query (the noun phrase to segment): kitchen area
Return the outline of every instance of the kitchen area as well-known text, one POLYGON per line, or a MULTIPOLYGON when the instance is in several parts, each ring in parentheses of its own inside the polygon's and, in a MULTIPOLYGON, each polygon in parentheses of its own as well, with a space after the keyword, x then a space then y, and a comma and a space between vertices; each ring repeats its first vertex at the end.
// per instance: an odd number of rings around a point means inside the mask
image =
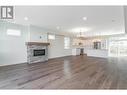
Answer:
POLYGON ((76 56, 77 55, 85 55, 89 56, 98 57, 107 58, 108 56, 108 39, 106 38, 102 38, 96 39, 98 38, 94 39, 89 39, 85 40, 79 39, 74 39, 73 43, 72 54, 72 55, 76 56))

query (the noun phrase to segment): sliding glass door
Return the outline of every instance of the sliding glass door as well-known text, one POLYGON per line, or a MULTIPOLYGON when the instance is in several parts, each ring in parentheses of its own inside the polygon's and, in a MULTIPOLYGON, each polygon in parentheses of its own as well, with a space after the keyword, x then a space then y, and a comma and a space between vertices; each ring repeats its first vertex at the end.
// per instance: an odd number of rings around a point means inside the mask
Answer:
POLYGON ((109 56, 116 57, 123 56, 127 56, 127 40, 125 39, 121 40, 113 40, 109 42, 109 56))

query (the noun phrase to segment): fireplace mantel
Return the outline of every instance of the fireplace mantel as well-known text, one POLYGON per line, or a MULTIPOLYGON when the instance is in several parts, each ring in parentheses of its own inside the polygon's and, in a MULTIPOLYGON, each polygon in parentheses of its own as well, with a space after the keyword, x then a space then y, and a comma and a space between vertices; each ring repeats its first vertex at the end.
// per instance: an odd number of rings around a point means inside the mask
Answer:
POLYGON ((46 42, 26 42, 26 45, 42 45, 47 46, 51 44, 47 42, 46 42))

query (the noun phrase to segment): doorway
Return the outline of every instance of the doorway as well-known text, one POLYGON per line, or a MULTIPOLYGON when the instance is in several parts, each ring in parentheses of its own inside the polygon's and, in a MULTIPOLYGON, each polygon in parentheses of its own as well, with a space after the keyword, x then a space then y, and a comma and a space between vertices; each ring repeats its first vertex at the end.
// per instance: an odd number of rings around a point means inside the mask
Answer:
POLYGON ((109 42, 109 56, 114 57, 118 57, 127 56, 127 39, 123 39, 119 40, 113 40, 109 42))

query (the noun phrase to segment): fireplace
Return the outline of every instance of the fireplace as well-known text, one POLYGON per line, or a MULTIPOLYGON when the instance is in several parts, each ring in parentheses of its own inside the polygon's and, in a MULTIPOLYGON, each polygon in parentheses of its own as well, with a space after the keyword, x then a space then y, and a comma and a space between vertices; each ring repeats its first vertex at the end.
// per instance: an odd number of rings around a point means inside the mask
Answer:
POLYGON ((44 56, 45 54, 45 49, 37 49, 33 50, 33 56, 44 56))
POLYGON ((29 64, 34 63, 47 61, 48 59, 48 47, 49 43, 37 42, 26 42, 27 48, 27 61, 29 64))

